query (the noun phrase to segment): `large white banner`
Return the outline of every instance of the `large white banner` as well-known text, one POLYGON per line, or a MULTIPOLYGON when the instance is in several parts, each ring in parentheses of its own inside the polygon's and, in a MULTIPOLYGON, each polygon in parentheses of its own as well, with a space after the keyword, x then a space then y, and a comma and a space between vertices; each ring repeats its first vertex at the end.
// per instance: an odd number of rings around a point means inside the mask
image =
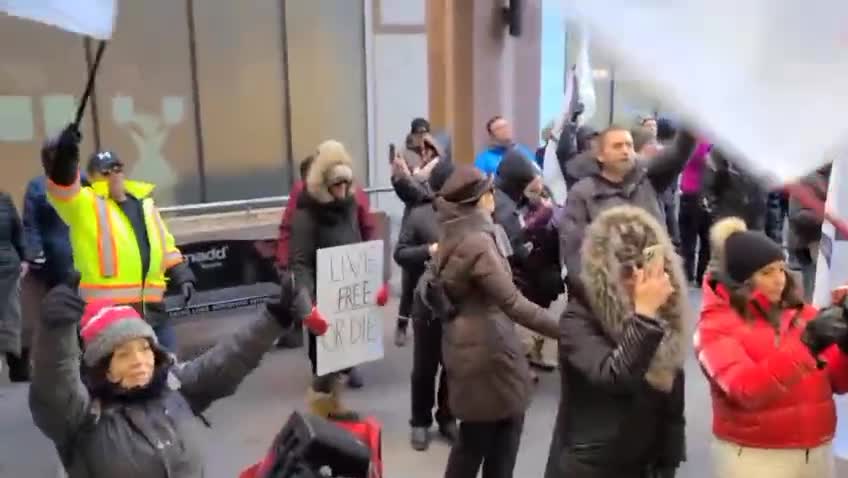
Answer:
POLYGON ((844 117, 848 107, 848 22, 848 3, 844 0, 671 0, 564 0, 568 10, 593 27, 593 42, 601 44, 615 54, 616 62, 635 72, 654 87, 656 96, 694 122, 699 129, 718 143, 749 160, 753 168, 780 181, 795 179, 823 164, 830 151, 844 145, 848 124, 844 117))
MULTIPOLYGON (((820 308, 829 305, 831 301, 831 291, 836 288, 848 284, 848 237, 843 236, 831 223, 824 222, 822 228, 822 238, 819 248, 819 254, 817 260, 815 285, 813 303, 820 308)), ((848 162, 848 156, 844 156, 833 162, 828 188, 827 199, 824 207, 836 217, 844 219, 848 216, 848 162)), ((840 458, 848 460, 848 404, 848 397, 835 397, 839 417, 836 434, 834 441, 834 451, 840 458)))
MULTIPOLYGON (((584 110, 578 120, 578 125, 583 126, 594 116, 596 109, 596 97, 594 87, 594 79, 589 56, 589 40, 586 28, 575 24, 569 36, 577 43, 575 64, 567 70, 566 75, 562 111, 553 128, 553 134, 559 139, 566 123, 579 103, 583 104, 584 110)), ((543 164, 543 176, 545 183, 551 190, 554 202, 560 205, 565 203, 567 196, 567 189, 562 168, 556 155, 557 143, 549 142, 545 148, 543 164)))
POLYGON ((117 7, 117 0, 0 0, 0 11, 15 16, 47 24, 75 33, 90 36, 97 39, 104 40, 110 39, 113 33, 117 7))
POLYGON ((316 263, 317 267, 316 284, 317 307, 330 324, 326 334, 317 339, 317 374, 321 375, 345 369, 366 362, 381 359, 384 352, 381 314, 376 303, 376 295, 383 282, 383 240, 321 249, 317 251, 316 263))
MULTIPOLYGON (((813 304, 820 308, 831 304, 831 291, 838 287, 848 284, 848 238, 844 237, 831 223, 824 221, 822 227, 822 237, 818 250, 815 285, 813 299, 813 304)), ((825 205, 825 209, 835 217, 845 219, 848 215, 848 176, 848 157, 843 157, 833 162, 825 205)))

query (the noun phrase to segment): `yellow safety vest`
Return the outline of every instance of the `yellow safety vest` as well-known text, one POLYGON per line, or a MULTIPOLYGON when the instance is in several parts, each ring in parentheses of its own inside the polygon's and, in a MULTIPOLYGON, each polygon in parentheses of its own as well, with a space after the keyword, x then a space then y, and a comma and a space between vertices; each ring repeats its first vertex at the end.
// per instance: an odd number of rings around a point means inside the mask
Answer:
POLYGON ((108 197, 108 184, 104 181, 95 182, 91 187, 81 187, 79 176, 71 186, 62 186, 47 180, 47 198, 59 216, 68 226, 75 268, 80 272, 81 280, 79 289, 83 300, 107 299, 120 303, 161 302, 166 288, 165 270, 183 261, 183 257, 175 245, 174 238, 168 231, 150 195, 154 188, 152 184, 126 180, 126 192, 141 201, 150 245, 150 265, 145 275, 142 269, 141 257, 134 231, 127 217, 116 203, 108 197))

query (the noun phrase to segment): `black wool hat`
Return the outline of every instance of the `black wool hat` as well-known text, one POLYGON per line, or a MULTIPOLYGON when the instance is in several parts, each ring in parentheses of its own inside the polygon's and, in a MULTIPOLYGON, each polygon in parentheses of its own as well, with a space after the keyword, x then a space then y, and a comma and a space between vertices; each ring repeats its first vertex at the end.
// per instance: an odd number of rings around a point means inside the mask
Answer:
POLYGON ((784 253, 780 245, 760 231, 743 231, 731 234, 725 241, 725 265, 727 274, 735 281, 741 283, 751 278, 757 271, 773 262, 785 259, 784 253))
POLYGON ((437 163, 433 168, 429 176, 428 181, 430 188, 434 193, 438 193, 455 169, 454 165, 450 160, 438 158, 437 163))

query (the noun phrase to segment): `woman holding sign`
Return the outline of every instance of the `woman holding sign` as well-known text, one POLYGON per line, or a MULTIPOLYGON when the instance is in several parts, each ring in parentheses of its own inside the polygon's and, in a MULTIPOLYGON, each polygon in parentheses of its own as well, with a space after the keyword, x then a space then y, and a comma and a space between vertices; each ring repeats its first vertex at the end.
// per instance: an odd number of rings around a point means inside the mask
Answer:
POLYGON ((533 388, 529 365, 515 327, 515 322, 551 339, 558 336, 558 323, 542 308, 525 298, 515 286, 508 260, 510 244, 504 230, 493 223, 494 200, 492 180, 471 166, 458 166, 442 187, 436 202, 438 220, 442 228, 434 261, 438 277, 456 313, 444 317, 442 352, 447 377, 450 409, 461 422, 458 440, 452 448, 445 473, 445 478, 474 478, 482 466, 483 478, 512 477, 525 415, 533 388))
MULTIPOLYGON (((337 141, 329 140, 320 144, 313 163, 307 174, 305 190, 299 195, 291 227, 289 264, 298 284, 302 284, 309 291, 314 304, 316 301, 316 254, 319 249, 358 243, 363 241, 359 225, 353 180, 352 161, 344 146, 337 141)), ((307 399, 311 412, 320 416, 339 419, 355 419, 356 414, 345 408, 340 401, 341 379, 338 373, 316 376, 317 351, 315 334, 309 333, 308 353, 312 365, 314 378, 307 399)), ((361 379, 354 368, 347 372, 349 386, 362 387, 361 379)))

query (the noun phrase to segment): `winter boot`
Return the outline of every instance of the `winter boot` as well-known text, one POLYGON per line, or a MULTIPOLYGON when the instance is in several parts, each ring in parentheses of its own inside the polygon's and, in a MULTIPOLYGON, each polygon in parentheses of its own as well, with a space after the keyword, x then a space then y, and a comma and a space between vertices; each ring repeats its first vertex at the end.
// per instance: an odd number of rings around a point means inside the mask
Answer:
POLYGON ((529 364, 533 367, 546 372, 550 372, 556 369, 557 365, 556 363, 546 359, 543 354, 544 342, 544 338, 538 336, 533 338, 533 343, 528 355, 529 364))
POLYGON ((334 402, 330 393, 320 392, 316 391, 314 387, 310 387, 307 392, 306 401, 311 414, 327 419, 333 411, 333 406, 334 402))
POLYGON ((408 340, 408 326, 409 320, 407 317, 403 317, 399 316, 397 319, 396 326, 394 334, 394 344, 398 347, 404 347, 408 340))
POLYGON ((30 381, 30 368, 29 349, 23 348, 20 356, 10 353, 6 353, 6 359, 9 370, 9 378, 11 382, 20 383, 30 381))
POLYGON ((342 404, 341 395, 343 386, 341 382, 337 380, 333 385, 330 395, 331 410, 327 417, 329 420, 346 421, 354 421, 359 420, 359 415, 355 412, 347 408, 342 404))

